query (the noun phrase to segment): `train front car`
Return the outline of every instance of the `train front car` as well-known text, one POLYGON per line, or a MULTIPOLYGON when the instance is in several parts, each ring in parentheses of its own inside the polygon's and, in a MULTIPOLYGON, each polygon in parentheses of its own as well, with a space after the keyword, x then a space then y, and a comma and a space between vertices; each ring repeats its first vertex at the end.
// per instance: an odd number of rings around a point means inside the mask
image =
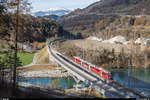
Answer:
POLYGON ((111 72, 107 71, 103 69, 102 72, 102 77, 109 80, 112 80, 112 76, 111 72))
POLYGON ((81 65, 81 61, 82 60, 78 59, 78 57, 73 56, 73 60, 81 65))
POLYGON ((111 72, 108 72, 108 79, 111 80, 112 80, 112 76, 111 72))
POLYGON ((111 72, 108 71, 100 67, 98 67, 83 60, 78 57, 74 56, 73 55, 73 60, 77 63, 86 68, 89 70, 90 70, 95 73, 99 75, 101 77, 105 79, 112 80, 112 76, 111 72))

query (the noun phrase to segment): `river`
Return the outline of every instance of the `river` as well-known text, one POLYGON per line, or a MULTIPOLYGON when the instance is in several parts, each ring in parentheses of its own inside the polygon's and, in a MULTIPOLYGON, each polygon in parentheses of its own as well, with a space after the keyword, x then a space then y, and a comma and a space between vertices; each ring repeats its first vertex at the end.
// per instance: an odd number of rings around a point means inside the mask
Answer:
POLYGON ((150 97, 150 69, 139 69, 139 68, 137 69, 133 68, 135 69, 128 68, 130 69, 116 69, 112 70, 112 74, 113 80, 119 83, 124 86, 129 88, 146 96, 149 97, 150 97))
POLYGON ((74 79, 71 77, 62 77, 60 78, 24 78, 19 80, 19 82, 29 83, 35 85, 43 86, 47 87, 56 88, 68 89, 73 88, 73 87, 76 83, 74 79))
MULTIPOLYGON (((146 97, 150 97, 150 69, 134 69, 128 68, 130 69, 114 69, 112 70, 112 74, 113 80, 119 83, 124 86, 133 90, 146 96, 146 97)), ((18 81, 28 83, 36 85, 44 86, 53 88, 57 88, 68 89, 73 88, 73 87, 76 83, 74 79, 71 77, 64 77, 60 78, 27 78, 21 79, 18 81)))

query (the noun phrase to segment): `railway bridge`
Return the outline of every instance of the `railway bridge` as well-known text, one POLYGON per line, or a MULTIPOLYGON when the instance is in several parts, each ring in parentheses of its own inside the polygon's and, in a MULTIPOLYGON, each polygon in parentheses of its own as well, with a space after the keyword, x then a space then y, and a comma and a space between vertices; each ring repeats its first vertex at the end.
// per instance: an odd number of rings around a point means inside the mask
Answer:
POLYGON ((48 43, 47 44, 47 48, 48 52, 51 57, 50 58, 57 63, 62 66, 66 69, 77 78, 82 81, 90 83, 92 86, 93 87, 98 90, 101 94, 106 96, 110 98, 140 98, 145 96, 142 96, 142 95, 130 90, 117 86, 114 84, 108 81, 103 80, 102 78, 97 75, 98 74, 93 73, 80 65, 74 62, 70 59, 58 52, 53 48, 54 44, 56 40, 55 40, 53 41, 52 41, 48 43))

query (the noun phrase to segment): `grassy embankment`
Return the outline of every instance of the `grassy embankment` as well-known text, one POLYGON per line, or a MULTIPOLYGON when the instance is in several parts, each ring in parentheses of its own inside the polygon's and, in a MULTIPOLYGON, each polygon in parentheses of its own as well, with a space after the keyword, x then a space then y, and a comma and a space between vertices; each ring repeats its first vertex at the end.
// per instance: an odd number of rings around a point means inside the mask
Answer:
POLYGON ((23 65, 27 65, 31 63, 32 63, 34 55, 33 53, 18 53, 18 56, 22 62, 23 65))
MULTIPOLYGON (((18 53, 17 55, 20 59, 21 63, 22 61, 22 66, 27 65, 31 63, 32 63, 32 62, 34 55, 33 53, 18 53)), ((0 57, 4 57, 5 54, 0 54, 0 57)))
POLYGON ((0 46, 0 50, 7 49, 8 49, 8 46, 7 45, 5 46, 4 47, 0 46))
POLYGON ((37 61, 36 64, 49 64, 49 56, 46 46, 45 46, 39 53, 37 57, 37 61))
MULTIPOLYGON (((24 71, 30 71, 28 70, 37 71, 41 70, 39 71, 44 70, 56 70, 57 69, 57 65, 55 64, 50 64, 49 60, 49 56, 46 46, 42 49, 41 50, 38 54, 37 59, 37 60, 36 64, 41 64, 43 65, 34 65, 31 67, 25 68, 24 71)), ((62 70, 63 71, 67 71, 62 67, 61 66, 62 70)))

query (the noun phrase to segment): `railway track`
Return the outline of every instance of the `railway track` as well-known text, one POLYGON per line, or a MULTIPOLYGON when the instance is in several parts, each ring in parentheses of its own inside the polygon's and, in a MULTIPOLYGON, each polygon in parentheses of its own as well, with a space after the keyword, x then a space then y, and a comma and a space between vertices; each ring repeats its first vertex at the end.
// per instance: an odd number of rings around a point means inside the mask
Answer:
MULTIPOLYGON (((129 89, 123 86, 112 80, 106 85, 104 85, 106 84, 102 82, 102 84, 95 84, 97 85, 102 88, 102 89, 107 90, 105 94, 108 96, 115 97, 115 96, 118 97, 122 97, 120 98, 126 97, 128 96, 123 96, 128 94, 129 96, 127 97, 131 97, 136 98, 134 97, 138 98, 136 97, 144 98, 144 96, 135 92, 135 91, 129 89), (112 86, 115 91, 111 91, 110 89, 112 86), (122 92, 125 91, 127 92, 122 92), (115 87, 117 88, 114 88, 115 87), (129 95, 130 94, 132 95, 129 95)), ((95 77, 98 81, 100 78, 95 75, 94 75, 86 70, 82 67, 72 62, 65 57, 60 54, 56 53, 54 54, 51 50, 51 54, 55 57, 57 58, 55 59, 59 59, 60 62, 66 64, 60 60, 62 59, 69 63, 73 66, 79 69, 80 70, 82 70, 87 73, 93 77, 95 77)), ((51 45, 51 43, 48 44, 51 45)), ((73 68, 72 70, 74 70, 73 68)), ((79 72, 78 74, 80 74, 79 72)), ((49 47, 50 49, 50 46, 49 47)))
MULTIPOLYGON (((111 97, 112 97, 112 94, 114 98, 117 98, 118 97, 118 98, 125 97, 123 95, 120 95, 116 93, 111 91, 111 92, 106 90, 106 87, 103 87, 103 85, 98 85, 98 87, 100 87, 106 91, 107 94, 110 94, 111 93, 111 97)), ((78 66, 78 68, 81 68, 78 66)), ((83 75, 84 77, 87 77, 83 75)), ((94 76, 95 78, 97 78, 94 76)), ((108 96, 108 95, 105 95, 108 96)), ((79 73, 81 75, 81 74, 79 73)), ((56 56, 55 56, 56 57, 56 56)), ((80 69, 79 69, 80 70, 80 69)), ((82 69, 83 70, 83 69, 82 69)), ((85 71, 86 72, 86 71, 85 71)), ((77 72, 78 73, 78 72, 77 72)), ((109 88, 109 87, 108 87, 109 88)))

